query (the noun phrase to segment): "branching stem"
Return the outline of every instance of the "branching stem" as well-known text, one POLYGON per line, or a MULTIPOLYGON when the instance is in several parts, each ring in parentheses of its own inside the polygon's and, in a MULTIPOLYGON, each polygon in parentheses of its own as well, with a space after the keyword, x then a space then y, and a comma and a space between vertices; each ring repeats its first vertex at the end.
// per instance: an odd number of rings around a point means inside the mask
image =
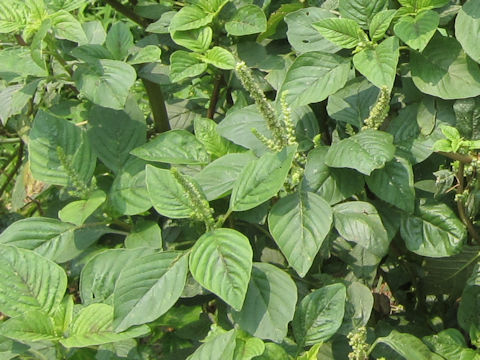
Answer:
POLYGON ((149 101, 150 106, 151 108, 154 125, 156 132, 161 133, 170 130, 170 124, 168 119, 168 115, 165 104, 163 93, 159 84, 157 84, 146 79, 142 79, 149 101))
POLYGON ((145 28, 150 24, 147 20, 142 17, 138 15, 129 8, 119 2, 115 0, 105 0, 106 3, 126 17, 138 24, 144 28, 145 28))

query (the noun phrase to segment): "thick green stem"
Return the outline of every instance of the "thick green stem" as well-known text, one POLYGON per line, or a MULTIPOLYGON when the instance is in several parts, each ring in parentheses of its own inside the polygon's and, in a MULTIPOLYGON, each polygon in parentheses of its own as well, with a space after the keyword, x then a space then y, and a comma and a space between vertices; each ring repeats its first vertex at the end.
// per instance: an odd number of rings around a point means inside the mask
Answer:
POLYGON ((222 78, 221 75, 216 75, 215 78, 214 83, 214 87, 210 100, 210 102, 207 114, 207 118, 212 119, 213 119, 215 113, 218 100, 221 87, 222 78))
POLYGON ((143 27, 146 28, 149 24, 149 22, 145 19, 137 14, 129 8, 119 2, 115 0, 105 0, 106 3, 126 17, 143 27))
POLYGON ((161 133, 170 130, 170 125, 163 95, 160 85, 145 79, 142 79, 144 86, 146 90, 150 105, 151 108, 154 125, 156 132, 161 133))
POLYGON ((471 156, 457 153, 449 152, 438 151, 437 153, 441 155, 449 158, 453 160, 457 160, 461 162, 462 163, 471 163, 473 159, 471 156))

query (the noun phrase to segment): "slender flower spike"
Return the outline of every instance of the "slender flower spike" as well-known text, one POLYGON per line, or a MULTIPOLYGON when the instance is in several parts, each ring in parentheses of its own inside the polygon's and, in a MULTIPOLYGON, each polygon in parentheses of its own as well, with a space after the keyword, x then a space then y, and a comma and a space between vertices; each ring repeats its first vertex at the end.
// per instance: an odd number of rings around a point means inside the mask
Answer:
POLYGON ((390 90, 386 86, 382 86, 381 90, 377 101, 371 110, 368 118, 364 122, 365 125, 364 128, 378 129, 383 123, 387 116, 390 109, 389 102, 390 104, 390 90))

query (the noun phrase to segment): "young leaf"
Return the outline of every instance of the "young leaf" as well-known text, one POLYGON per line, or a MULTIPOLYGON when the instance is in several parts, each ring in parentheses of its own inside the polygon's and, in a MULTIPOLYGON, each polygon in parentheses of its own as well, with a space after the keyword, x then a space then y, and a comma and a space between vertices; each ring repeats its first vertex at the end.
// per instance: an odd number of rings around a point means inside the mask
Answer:
POLYGON ((385 85, 388 89, 392 89, 396 74, 396 70, 399 57, 399 48, 398 39, 395 37, 389 37, 373 49, 367 48, 359 52, 353 56, 353 63, 356 69, 363 75, 373 84, 379 88, 385 85))
POLYGON ((236 360, 251 360, 263 354, 265 350, 265 346, 264 342, 260 339, 255 337, 251 337, 243 332, 237 332, 237 336, 235 340, 236 344, 233 358, 236 360))
POLYGON ((170 57, 170 71, 169 76, 172 82, 179 82, 187 78, 197 76, 203 73, 207 68, 207 64, 204 63, 193 54, 182 50, 178 50, 173 53, 170 57))
POLYGON ((339 11, 342 17, 355 20, 362 28, 366 29, 371 22, 374 15, 388 7, 388 0, 339 0, 339 11))
POLYGON ((242 234, 232 229, 221 228, 204 234, 197 241, 191 251, 189 262, 190 270, 194 278, 204 287, 220 297, 237 311, 241 310, 246 295, 252 267, 252 259, 253 253, 248 238, 242 234))
POLYGON ((440 356, 431 352, 425 344, 419 339, 413 335, 406 333, 401 333, 394 330, 387 336, 378 338, 375 343, 382 343, 386 344, 390 347, 395 350, 395 352, 407 359, 428 360, 441 360, 444 358, 440 356))
POLYGON ((369 25, 369 34, 372 41, 376 42, 382 39, 389 27, 391 22, 396 14, 396 10, 382 10, 374 15, 369 25))
POLYGON ((393 144, 393 136, 384 132, 371 129, 367 129, 355 135, 337 142, 332 145, 329 149, 324 162, 330 167, 350 168, 354 169, 366 175, 370 175, 373 170, 381 168, 389 161, 393 159, 395 148, 393 144))
POLYGON ((129 50, 133 45, 133 37, 127 24, 123 22, 118 22, 113 24, 107 34, 106 39, 105 45, 106 47, 114 57, 115 60, 124 60, 128 54, 129 50))
POLYGON ((267 20, 261 8, 257 6, 252 4, 253 5, 246 5, 240 8, 236 11, 234 15, 229 21, 225 23, 225 29, 229 35, 240 36, 253 34, 266 31, 267 27, 267 20))
POLYGON ((282 341, 287 334, 287 327, 289 322, 293 319, 297 297, 297 290, 294 282, 285 272, 270 264, 266 263, 254 263, 246 297, 242 309, 238 312, 234 311, 232 314, 234 321, 239 324, 242 329, 248 332, 253 336, 274 341, 282 341), (290 296, 284 296, 284 294, 290 294, 290 296))
POLYGON ((354 20, 346 18, 327 18, 312 24, 312 25, 324 38, 341 47, 349 49, 358 46, 364 37, 360 36, 363 31, 357 22, 354 20))
POLYGON ((128 249, 143 248, 145 247, 155 249, 162 249, 162 233, 160 228, 157 222, 146 220, 139 220, 135 225, 133 229, 130 233, 125 239, 125 247, 128 249))
POLYGON ((101 190, 97 190, 91 194, 90 194, 87 200, 80 200, 71 202, 61 209, 58 214, 59 219, 65 222, 72 223, 80 227, 90 215, 101 205, 105 202, 106 198, 106 194, 101 190))
POLYGON ((67 284, 67 277, 64 270, 56 264, 31 251, 6 245, 0 245, 0 267, 2 275, 0 278, 0 311, 6 315, 11 317, 15 317, 26 313, 30 311, 35 311, 42 312, 46 314, 52 314, 60 303, 65 293, 67 284))
POLYGON ((326 236, 330 230, 333 218, 332 211, 328 203, 317 194, 309 192, 296 192, 280 199, 273 207, 269 214, 268 220, 270 232, 280 249, 287 259, 290 266, 294 268, 301 277, 305 276, 312 264, 326 236))
POLYGON ((88 43, 88 40, 80 22, 71 14, 64 10, 61 10, 52 15, 52 23, 55 36, 60 39, 64 39, 79 43, 80 45, 88 43))
POLYGON ((428 10, 416 15, 415 17, 407 16, 401 17, 394 27, 394 31, 397 36, 410 47, 421 52, 426 46, 434 34, 438 26, 440 17, 436 11, 428 10))
POLYGON ((207 50, 204 56, 201 56, 202 61, 206 63, 211 64, 220 69, 229 70, 234 69, 236 61, 233 55, 227 50, 217 46, 216 46, 211 49, 207 50))
POLYGON ((135 258, 122 271, 116 283, 113 296, 114 302, 114 315, 113 326, 116 332, 121 332, 132 326, 146 323, 155 320, 171 308, 181 295, 184 288, 188 269, 188 256, 180 252, 162 252, 135 258))
POLYGON ((176 14, 171 20, 169 28, 170 34, 176 31, 180 31, 196 29, 209 24, 213 19, 213 14, 207 12, 199 6, 191 5, 183 7, 180 11, 179 10, 176 14))
POLYGON ((283 185, 290 169, 295 152, 295 148, 289 147, 278 153, 267 153, 257 160, 251 162, 243 169, 233 187, 232 194, 230 200, 230 209, 234 211, 243 211, 251 209, 273 197, 280 189, 283 185))
POLYGON ((145 144, 132 150, 130 153, 144 160, 176 164, 188 164, 192 165, 201 164, 205 164, 209 162, 209 156, 204 147, 195 137, 191 132, 181 129, 172 130, 162 133, 145 144))
POLYGON ((471 0, 464 3, 455 20, 455 34, 456 38, 461 44, 463 49, 474 61, 479 62, 480 60, 480 49, 474 39, 478 38, 480 35, 480 2, 477 0, 471 0))
POLYGON ((147 45, 147 46, 140 48, 131 54, 128 59, 127 63, 131 65, 148 63, 152 62, 156 62, 160 61, 161 54, 161 50, 158 46, 154 45, 147 45))
POLYGON ((58 340, 58 335, 55 333, 54 320, 44 312, 39 310, 33 310, 7 320, 0 327, 0 335, 2 335, 23 342, 50 341, 58 340))
POLYGON ((314 344, 328 340, 338 329, 342 322, 344 314, 346 295, 346 288, 342 283, 328 285, 316 290, 304 297, 296 311, 293 321, 293 332, 298 344, 302 346, 314 345, 314 344))
POLYGON ((201 345, 193 354, 189 356, 186 360, 233 360, 233 358, 235 347, 235 342, 236 330, 233 329, 225 333, 218 335, 201 345))
POLYGON ((195 52, 203 52, 207 50, 210 46, 212 40, 212 36, 213 32, 211 27, 205 26, 200 28, 184 31, 176 31, 172 33, 172 39, 175 43, 195 52))

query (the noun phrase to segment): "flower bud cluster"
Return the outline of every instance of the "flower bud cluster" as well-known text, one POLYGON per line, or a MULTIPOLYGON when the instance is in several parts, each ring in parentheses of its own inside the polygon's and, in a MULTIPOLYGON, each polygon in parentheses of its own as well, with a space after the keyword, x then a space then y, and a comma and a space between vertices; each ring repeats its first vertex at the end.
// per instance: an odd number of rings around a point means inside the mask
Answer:
POLYGON ((385 85, 380 89, 380 93, 376 103, 371 110, 368 118, 363 121, 365 125, 363 128, 377 129, 381 126, 388 115, 390 108, 390 91, 385 85))
POLYGON ((361 327, 353 331, 348 334, 347 337, 349 340, 349 344, 352 348, 352 351, 349 353, 348 358, 350 360, 364 360, 368 359, 368 353, 369 345, 366 340, 367 336, 367 331, 365 327, 361 327))

